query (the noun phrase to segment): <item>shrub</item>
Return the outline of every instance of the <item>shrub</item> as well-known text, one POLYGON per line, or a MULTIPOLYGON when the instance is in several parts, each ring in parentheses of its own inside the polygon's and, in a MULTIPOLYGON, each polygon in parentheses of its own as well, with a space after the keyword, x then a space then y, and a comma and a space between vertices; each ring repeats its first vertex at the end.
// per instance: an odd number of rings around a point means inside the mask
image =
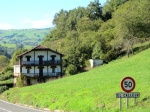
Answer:
POLYGON ((0 93, 1 93, 8 89, 9 88, 5 85, 6 86, 0 86, 0 93))
POLYGON ((7 79, 12 79, 13 77, 13 73, 11 71, 7 71, 7 72, 0 74, 0 81, 9 80, 7 79))
POLYGON ((9 66, 6 66, 3 70, 2 72, 4 73, 9 71, 13 72, 13 67, 9 66))
POLYGON ((16 86, 19 87, 23 87, 24 86, 22 77, 20 75, 17 79, 16 86))
POLYGON ((86 60, 85 62, 85 66, 88 67, 90 66, 90 64, 89 60, 86 60))
POLYGON ((77 67, 75 65, 71 64, 67 67, 66 72, 66 74, 69 75, 73 75, 77 73, 77 67))

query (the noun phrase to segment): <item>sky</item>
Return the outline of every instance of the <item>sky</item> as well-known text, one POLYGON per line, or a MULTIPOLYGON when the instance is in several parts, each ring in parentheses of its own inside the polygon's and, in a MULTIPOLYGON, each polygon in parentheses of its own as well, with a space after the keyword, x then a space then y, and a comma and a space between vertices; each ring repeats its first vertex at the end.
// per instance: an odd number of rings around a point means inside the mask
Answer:
MULTIPOLYGON (((39 28, 46 28, 53 27, 52 21, 55 14, 56 13, 57 13, 62 9, 69 11, 70 10, 76 8, 80 6, 85 7, 92 1, 95 1, 93 0, 1 0, 0 3, 0 29, 6 30, 11 29, 20 29, 39 28)), ((107 0, 99 0, 99 2, 103 5, 106 1, 107 0)))

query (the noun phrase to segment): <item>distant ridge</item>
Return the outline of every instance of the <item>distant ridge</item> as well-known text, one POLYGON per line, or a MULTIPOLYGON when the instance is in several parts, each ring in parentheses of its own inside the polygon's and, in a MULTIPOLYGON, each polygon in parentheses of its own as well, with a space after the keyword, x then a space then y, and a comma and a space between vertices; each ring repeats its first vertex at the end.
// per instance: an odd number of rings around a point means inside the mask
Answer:
POLYGON ((52 28, 42 28, 34 29, 36 28, 26 29, 16 29, 4 30, 0 29, 0 45, 3 46, 10 48, 13 48, 17 46, 15 45, 21 45, 25 47, 31 47, 36 46, 43 41, 45 37, 54 27, 50 27, 52 28))
POLYGON ((29 30, 33 29, 37 30, 50 29, 56 28, 54 27, 50 27, 48 28, 32 28, 20 29, 0 29, 0 31, 4 31, 15 30, 29 30))

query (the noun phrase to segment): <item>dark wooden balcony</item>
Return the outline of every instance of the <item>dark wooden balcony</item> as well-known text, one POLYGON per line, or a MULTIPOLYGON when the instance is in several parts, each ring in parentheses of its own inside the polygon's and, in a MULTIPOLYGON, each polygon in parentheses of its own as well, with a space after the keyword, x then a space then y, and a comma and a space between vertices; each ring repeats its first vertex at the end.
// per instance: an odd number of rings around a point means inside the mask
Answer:
MULTIPOLYGON (((43 73, 43 77, 56 77, 61 75, 61 72, 57 72, 53 73, 51 72, 47 72, 49 73, 43 73)), ((40 76, 39 73, 21 73, 24 75, 28 77, 39 77, 40 76)))
POLYGON ((23 73, 21 74, 29 77, 39 77, 39 73, 23 73))
POLYGON ((61 63, 61 61, 59 60, 53 60, 55 61, 51 60, 49 61, 43 61, 43 64, 46 65, 60 65, 61 63))
POLYGON ((35 61, 22 61, 22 64, 20 65, 25 66, 42 66, 40 65, 45 66, 59 65, 61 64, 61 61, 59 60, 51 60, 49 61, 41 61, 43 62, 35 61))
POLYGON ((51 77, 60 76, 61 74, 61 72, 56 72, 54 73, 51 72, 47 73, 43 73, 43 76, 46 77, 51 77))

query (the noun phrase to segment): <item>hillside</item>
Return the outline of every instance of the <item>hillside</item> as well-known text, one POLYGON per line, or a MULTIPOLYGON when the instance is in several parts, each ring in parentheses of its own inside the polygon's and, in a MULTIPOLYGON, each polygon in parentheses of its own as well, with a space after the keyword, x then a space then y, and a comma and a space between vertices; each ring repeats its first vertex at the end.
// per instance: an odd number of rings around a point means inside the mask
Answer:
POLYGON ((16 29, 10 30, 0 30, 0 45, 3 46, 7 47, 12 48, 16 47, 16 45, 22 45, 27 48, 29 47, 36 46, 41 42, 42 42, 45 37, 49 32, 50 34, 50 30, 53 28, 46 28, 44 29, 24 29, 14 30, 16 29))
POLYGON ((150 14, 148 9, 150 9, 150 4, 149 0, 142 0, 142 2, 139 0, 107 0, 103 7, 99 0, 93 0, 85 7, 78 7, 68 11, 63 9, 56 13, 52 23, 55 25, 55 30, 51 31, 47 36, 42 43, 43 45, 55 50, 65 55, 63 58, 64 62, 63 64, 64 70, 67 75, 76 73, 81 72, 87 67, 87 60, 92 58, 93 59, 101 59, 105 61, 105 62, 109 62, 123 56, 127 54, 129 56, 136 52, 135 46, 140 46, 144 43, 150 41, 150 20, 149 18, 150 14), (69 72, 74 70, 74 73, 69 72))
POLYGON ((11 89, 7 91, 2 94, 2 98, 11 102, 23 104, 32 105, 38 108, 48 108, 52 110, 62 110, 78 112, 85 112, 114 111, 119 111, 119 99, 116 99, 116 93, 122 91, 120 85, 121 80, 126 76, 130 76, 134 78, 136 82, 136 86, 134 92, 140 92, 141 96, 137 100, 137 106, 133 106, 133 99, 129 99, 129 105, 130 105, 128 109, 126 109, 125 104, 125 99, 123 99, 123 107, 124 111, 129 111, 138 112, 136 111, 148 112, 150 109, 150 105, 148 104, 150 101, 150 89, 149 87, 150 83, 149 78, 150 80, 150 48, 140 53, 129 58, 125 57, 124 58, 113 61, 108 64, 95 68, 87 72, 82 73, 74 76, 67 77, 53 81, 28 87, 11 89))

